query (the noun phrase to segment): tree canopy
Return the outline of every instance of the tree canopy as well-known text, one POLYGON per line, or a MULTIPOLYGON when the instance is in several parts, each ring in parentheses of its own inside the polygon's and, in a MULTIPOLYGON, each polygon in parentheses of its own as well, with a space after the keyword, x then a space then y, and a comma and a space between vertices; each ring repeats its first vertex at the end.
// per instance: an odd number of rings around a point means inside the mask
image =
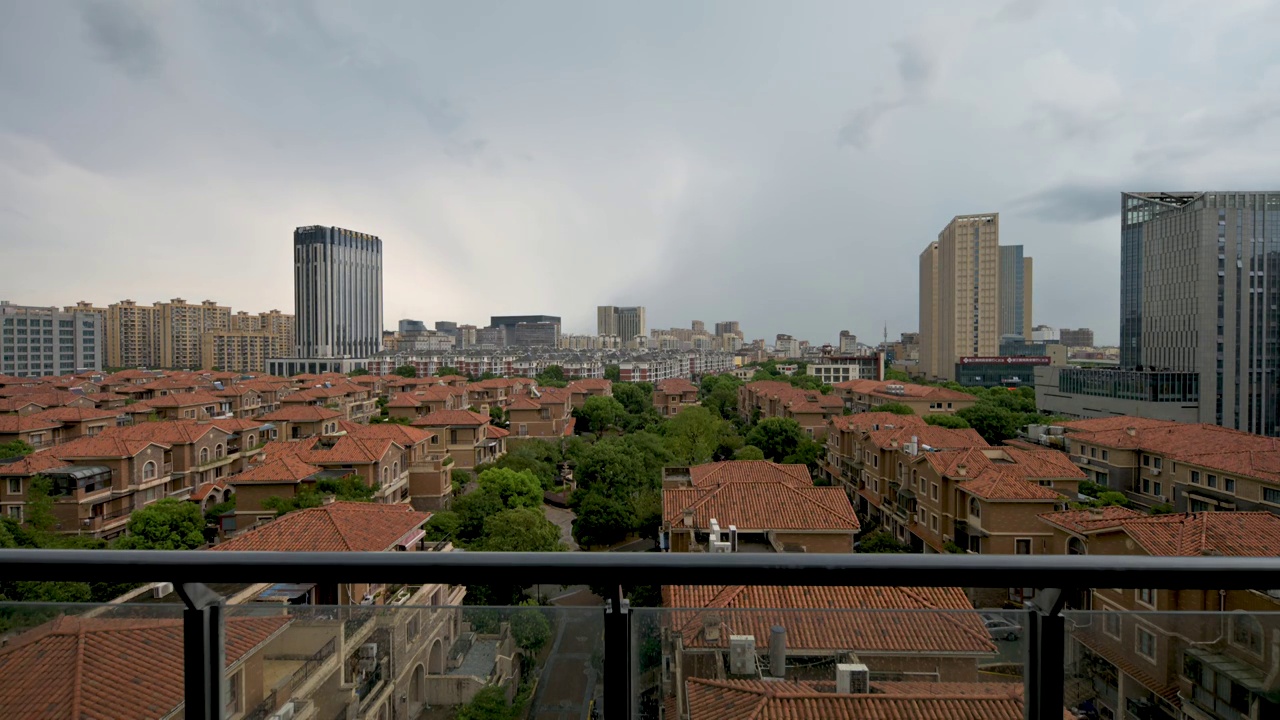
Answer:
POLYGON ((620 374, 620 367, 616 364, 607 364, 604 369, 604 379, 610 380, 612 382, 620 382, 621 379, 620 374))
POLYGON ((610 429, 618 428, 627 414, 626 408, 614 397, 602 396, 592 396, 585 399, 582 407, 577 411, 577 415, 584 424, 584 431, 598 434, 610 429))
POLYGON ((533 607, 527 607, 515 611, 511 616, 509 622, 512 637, 518 647, 530 654, 534 655, 551 640, 551 626, 543 610, 533 607))
POLYGON ((927 424, 952 429, 966 429, 971 427, 968 422, 961 417, 949 414, 931 414, 925 416, 924 420, 927 424))
POLYGON ((751 445, 746 445, 738 450, 734 456, 734 460, 765 460, 764 454, 758 447, 751 445))
POLYGON ((483 538, 474 546, 475 550, 502 552, 550 552, 564 550, 560 537, 560 528, 545 517, 545 512, 540 508, 520 507, 514 509, 504 510, 487 518, 484 523, 483 538))
POLYGON ((280 516, 297 510, 318 507, 323 504, 325 496, 333 495, 336 501, 363 502, 371 502, 378 489, 378 484, 368 485, 362 476, 350 475, 339 478, 325 478, 317 481, 314 489, 301 490, 291 497, 272 496, 264 499, 262 505, 264 509, 273 510, 280 516))
POLYGON ((403 365, 395 368, 393 374, 400 376, 400 377, 412 379, 417 377, 417 371, 415 367, 411 365, 403 365))
POLYGON ((760 421, 746 436, 746 444, 759 448, 767 460, 778 462, 793 454, 807 437, 799 423, 791 418, 767 418, 760 421))
POLYGON ((901 543, 888 531, 880 530, 865 534, 857 543, 857 553, 904 553, 909 552, 909 548, 901 543))
POLYGON ((365 368, 358 368, 347 373, 348 377, 356 377, 369 375, 371 373, 365 368))
POLYGON ((197 504, 170 498, 164 498, 132 513, 127 524, 128 534, 116 541, 115 547, 121 549, 172 550, 196 549, 205 544, 204 530, 204 516, 197 504))
POLYGON ((914 415, 915 411, 909 406, 905 404, 896 402, 888 402, 874 407, 873 409, 878 412, 886 412, 901 415, 914 415))
POLYGON ((19 440, 15 440, 7 443, 0 443, 0 459, 25 456, 34 452, 34 448, 26 442, 19 440))

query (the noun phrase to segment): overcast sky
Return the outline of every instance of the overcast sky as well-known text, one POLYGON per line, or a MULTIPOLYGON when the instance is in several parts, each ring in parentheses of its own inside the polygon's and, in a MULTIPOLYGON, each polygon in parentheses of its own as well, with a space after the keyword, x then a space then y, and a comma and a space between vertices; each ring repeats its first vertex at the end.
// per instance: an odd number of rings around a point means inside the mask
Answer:
POLYGON ((822 343, 847 328, 867 341, 917 328, 918 254, 954 214, 1000 211, 1003 244, 1023 244, 1036 263, 1034 322, 1096 329, 1100 343, 1116 341, 1120 190, 1275 189, 1280 142, 1280 10, 1277 2, 1008 2, 522 2, 52 2, 0 1, 0 298, 28 304, 215 299, 238 310, 292 309, 291 234, 296 225, 331 224, 376 234, 385 242, 385 317, 485 323, 490 314, 543 313, 563 315, 566 332, 594 332, 596 304, 646 305, 651 328, 737 318, 750 339, 785 332, 822 343))

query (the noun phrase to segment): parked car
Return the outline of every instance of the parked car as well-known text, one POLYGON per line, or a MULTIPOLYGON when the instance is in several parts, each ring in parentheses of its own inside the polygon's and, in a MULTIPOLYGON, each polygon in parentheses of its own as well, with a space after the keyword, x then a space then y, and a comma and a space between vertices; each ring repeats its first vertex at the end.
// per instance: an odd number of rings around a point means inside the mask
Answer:
POLYGON ((1007 616, 995 614, 983 614, 984 624, 990 636, 994 640, 1014 641, 1020 637, 1023 628, 1007 616))

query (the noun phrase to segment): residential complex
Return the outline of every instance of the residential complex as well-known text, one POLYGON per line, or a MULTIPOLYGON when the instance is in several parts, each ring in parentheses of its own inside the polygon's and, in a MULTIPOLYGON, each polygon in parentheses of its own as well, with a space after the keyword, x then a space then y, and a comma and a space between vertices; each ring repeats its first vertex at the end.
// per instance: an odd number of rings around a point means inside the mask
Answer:
POLYGON ((89 307, 70 307, 60 311, 55 307, 35 307, 14 305, 7 301, 0 302, 0 373, 20 377, 61 375, 102 369, 105 353, 104 314, 89 307))
POLYGON ((335 227, 307 226, 294 230, 294 276, 297 343, 294 356, 301 358, 367 358, 381 351, 383 325, 382 240, 375 236, 335 227))

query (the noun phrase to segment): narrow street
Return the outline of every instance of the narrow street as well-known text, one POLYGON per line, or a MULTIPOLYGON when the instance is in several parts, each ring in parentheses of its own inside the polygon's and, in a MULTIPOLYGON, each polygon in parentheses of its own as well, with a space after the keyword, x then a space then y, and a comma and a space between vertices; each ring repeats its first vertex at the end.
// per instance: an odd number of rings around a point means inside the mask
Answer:
POLYGON ((572 522, 575 516, 571 510, 555 507, 551 505, 544 505, 546 517, 557 525, 561 530, 561 540, 569 551, 578 551, 580 548, 572 536, 572 522))
POLYGON ((528 716, 529 720, 587 720, 591 700, 595 694, 598 681, 597 672, 592 666, 593 651, 600 649, 603 630, 603 615, 600 607, 558 607, 558 628, 552 649, 543 668, 528 716))

